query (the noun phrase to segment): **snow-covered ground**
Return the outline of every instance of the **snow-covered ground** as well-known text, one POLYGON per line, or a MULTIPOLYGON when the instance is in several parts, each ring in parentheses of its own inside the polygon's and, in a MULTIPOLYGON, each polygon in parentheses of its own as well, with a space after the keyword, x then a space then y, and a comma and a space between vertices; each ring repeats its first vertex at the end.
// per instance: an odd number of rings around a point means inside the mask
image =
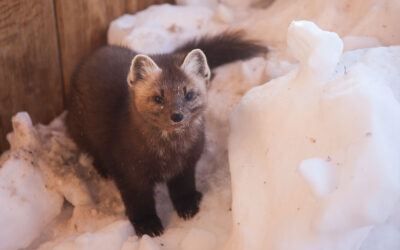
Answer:
POLYGON ((198 165, 198 187, 204 195, 199 214, 189 221, 181 220, 173 210, 164 185, 157 187, 157 210, 166 229, 162 236, 137 238, 131 225, 124 215, 124 208, 114 184, 100 178, 93 168, 90 156, 80 153, 65 131, 63 114, 48 125, 32 125, 28 113, 19 113, 13 119, 14 131, 7 136, 12 148, 0 157, 0 249, 57 249, 210 250, 214 249, 257 250, 326 249, 399 250, 400 244, 400 45, 400 32, 400 1, 368 0, 300 0, 252 1, 230 0, 179 0, 184 6, 156 5, 135 15, 125 15, 110 24, 109 44, 122 44, 144 53, 168 52, 185 41, 201 34, 214 34, 226 29, 244 29, 250 38, 259 39, 272 50, 267 56, 230 64, 217 69, 209 91, 209 107, 207 111, 207 147, 198 165), (289 26, 293 20, 310 20, 324 30, 336 32, 339 36, 321 30, 311 22, 296 22, 289 26))

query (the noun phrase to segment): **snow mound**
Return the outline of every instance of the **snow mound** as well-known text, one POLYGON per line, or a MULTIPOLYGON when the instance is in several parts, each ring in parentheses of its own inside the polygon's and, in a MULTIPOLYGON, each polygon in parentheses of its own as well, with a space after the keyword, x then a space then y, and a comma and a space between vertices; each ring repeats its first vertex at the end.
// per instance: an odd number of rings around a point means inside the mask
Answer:
POLYGON ((17 249, 27 247, 56 216, 60 213, 63 202, 62 196, 58 193, 48 188, 40 170, 38 159, 38 153, 37 149, 40 143, 37 133, 32 127, 31 119, 27 113, 19 113, 14 117, 12 121, 14 133, 9 135, 8 138, 12 149, 12 153, 2 156, 4 159, 0 173, 0 215, 0 249, 17 249))
POLYGON ((136 51, 147 54, 166 53, 171 51, 185 41, 196 37, 201 31, 206 29, 214 16, 213 11, 207 8, 199 6, 174 6, 166 4, 159 6, 152 6, 134 15, 124 15, 111 23, 108 32, 108 44, 124 45, 136 51), (149 16, 154 17, 158 18, 149 18, 149 16))
POLYGON ((243 98, 231 116, 231 132, 229 138, 229 159, 232 181, 233 230, 226 249, 239 249, 310 250, 314 249, 345 250, 359 249, 373 227, 384 223, 392 213, 400 198, 400 104, 391 87, 400 82, 399 65, 393 65, 394 58, 400 57, 400 47, 379 48, 353 52, 340 58, 343 47, 341 39, 334 33, 322 31, 313 22, 299 21, 291 24, 288 30, 287 43, 291 53, 300 63, 299 67, 288 74, 252 89, 243 98))
MULTIPOLYGON (((77 150, 76 146, 66 134, 64 123, 65 113, 56 119, 48 126, 38 125, 33 127, 29 114, 22 112, 15 115, 12 120, 14 131, 7 136, 11 146, 10 150, 0 157, 0 203, 8 206, 0 206, 0 249, 12 250, 28 247, 35 249, 46 239, 63 235, 54 242, 48 242, 39 249, 53 249, 57 244, 65 239, 67 243, 59 245, 60 250, 68 243, 72 247, 70 238, 77 234, 95 230, 123 216, 123 206, 118 193, 111 181, 102 180, 93 168, 90 158, 77 150), (72 205, 74 209, 70 215, 69 212, 72 205), (92 220, 96 222, 87 223, 92 220)), ((81 246, 90 235, 77 238, 76 249, 86 249, 81 246)), ((87 244, 96 242, 96 237, 90 237, 94 240, 86 240, 87 244)), ((117 231, 114 227, 105 232, 117 231)), ((103 237, 105 233, 94 235, 103 237)), ((115 236, 122 233, 114 233, 115 236)), ((130 222, 126 222, 130 227, 130 222)))

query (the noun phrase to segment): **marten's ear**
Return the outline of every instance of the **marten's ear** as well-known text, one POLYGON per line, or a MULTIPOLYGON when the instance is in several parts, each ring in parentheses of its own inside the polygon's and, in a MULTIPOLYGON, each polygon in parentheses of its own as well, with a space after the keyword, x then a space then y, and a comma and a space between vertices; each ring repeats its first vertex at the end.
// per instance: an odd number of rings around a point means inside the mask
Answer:
POLYGON ((131 86, 135 84, 138 81, 142 80, 151 75, 153 75, 159 72, 161 72, 161 70, 153 60, 149 57, 145 55, 139 54, 140 55, 136 55, 132 61, 130 68, 130 71, 127 78, 128 85, 131 86))
POLYGON ((209 80, 211 75, 210 68, 209 68, 205 54, 199 49, 195 49, 188 53, 183 62, 181 66, 181 68, 184 72, 190 76, 193 76, 202 78, 208 81, 209 80))

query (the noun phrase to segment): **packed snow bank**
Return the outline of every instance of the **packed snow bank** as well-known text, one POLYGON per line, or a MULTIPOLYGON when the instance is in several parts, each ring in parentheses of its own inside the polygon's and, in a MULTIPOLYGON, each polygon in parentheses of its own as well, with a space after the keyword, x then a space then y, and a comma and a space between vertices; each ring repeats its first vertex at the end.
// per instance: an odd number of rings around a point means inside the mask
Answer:
POLYGON ((357 250, 374 227, 385 222, 392 213, 400 198, 400 100, 389 86, 400 84, 400 47, 379 48, 347 53, 339 60, 343 46, 340 38, 334 33, 323 31, 311 22, 300 21, 291 23, 287 35, 287 43, 291 53, 300 63, 299 67, 288 74, 249 91, 243 98, 233 113, 231 120, 231 132, 229 138, 229 160, 232 180, 233 218, 233 230, 226 249, 246 249, 303 250, 322 249, 357 250))
MULTIPOLYGON (((197 36, 203 30, 210 30, 210 23, 214 15, 213 11, 207 8, 187 6, 187 7, 169 5, 165 4, 161 9, 159 6, 152 6, 145 10, 135 15, 124 15, 111 23, 108 35, 108 44, 124 45, 134 49, 142 53, 165 53, 169 52, 186 41, 197 36), (154 17, 158 18, 149 18, 149 16, 154 17)), ((213 29, 218 28, 214 26, 213 29)))
POLYGON ((384 46, 400 44, 400 24, 398 14, 400 11, 400 2, 391 0, 338 0, 332 1, 310 0, 248 0, 244 1, 240 0, 177 0, 178 3, 195 7, 209 8, 215 11, 215 21, 222 21, 231 27, 240 28, 245 28, 250 34, 256 38, 262 39, 270 45, 284 47, 285 41, 285 31, 292 20, 311 20, 323 29, 328 30, 334 30, 342 37, 350 36, 349 42, 358 44, 358 48, 366 46, 370 46, 374 47, 381 42, 384 46))
MULTIPOLYGON (((22 248, 35 249, 43 242, 54 237, 56 240, 43 245, 41 249, 54 249, 58 242, 65 238, 68 242, 79 234, 95 230, 123 217, 123 207, 118 192, 110 181, 102 180, 93 168, 90 158, 78 151, 75 145, 65 132, 64 121, 64 114, 47 126, 39 125, 33 126, 28 113, 18 113, 13 119, 13 125, 14 131, 7 136, 12 149, 1 156, 0 161, 0 217, 0 248, 9 250, 22 248), (68 201, 63 207, 64 199, 68 201)), ((75 249, 83 249, 78 247, 86 237, 78 237, 78 242, 75 249)), ((116 229, 114 234, 121 234, 116 229)), ((63 244, 59 249, 65 249, 63 244)))
POLYGON ((32 124, 29 116, 25 113, 20 113, 13 118, 13 123, 14 133, 9 135, 9 140, 11 147, 12 153, 2 156, 1 164, 0 179, 0 249, 17 249, 27 247, 41 232, 49 223, 53 219, 60 213, 63 202, 62 196, 47 186, 40 170, 40 166, 39 153, 37 149, 40 144, 38 136, 32 128, 32 124))
POLYGON ((166 4, 150 7, 134 15, 124 15, 110 24, 108 35, 108 44, 123 45, 143 53, 159 53, 168 52, 188 40, 203 34, 213 34, 228 29, 234 30, 243 29, 249 37, 263 41, 270 49, 265 68, 267 77, 271 79, 283 75, 292 69, 293 57, 286 50, 286 29, 293 20, 311 20, 325 30, 332 30, 339 34, 343 39, 345 51, 363 48, 396 45, 400 44, 400 23, 397 16, 400 11, 400 2, 388 0, 342 0, 332 1, 310 0, 296 0, 292 1, 280 0, 250 0, 246 1, 236 0, 180 0, 176 2, 183 6, 173 6, 166 4))

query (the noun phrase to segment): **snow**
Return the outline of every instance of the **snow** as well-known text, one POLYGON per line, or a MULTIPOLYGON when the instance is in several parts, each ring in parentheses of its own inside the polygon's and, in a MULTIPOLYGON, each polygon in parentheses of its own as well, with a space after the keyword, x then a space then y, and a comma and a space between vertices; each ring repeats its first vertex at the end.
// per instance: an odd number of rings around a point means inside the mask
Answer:
POLYGON ((208 231, 202 230, 203 229, 192 228, 188 233, 181 243, 181 249, 184 250, 196 250, 211 249, 215 249, 216 243, 216 236, 212 233, 208 231))
POLYGON ((172 51, 175 47, 192 38, 196 37, 198 30, 206 29, 208 24, 213 16, 213 11, 204 7, 187 7, 164 5, 162 8, 152 6, 141 12, 135 15, 124 15, 110 24, 110 28, 108 34, 108 40, 109 44, 124 45, 134 49, 142 53, 166 53, 172 51), (150 17, 158 17, 156 18, 148 18, 150 17))
POLYGON ((337 181, 338 176, 337 169, 335 169, 332 163, 324 159, 320 158, 311 158, 302 161, 298 167, 299 173, 301 176, 310 187, 313 194, 319 197, 323 197, 333 192, 338 186, 338 179, 337 181))
POLYGON ((115 222, 96 232, 92 233, 85 233, 79 236, 74 239, 65 241, 53 249, 56 250, 84 249, 91 250, 89 249, 108 250, 116 250, 120 249, 129 236, 133 234, 133 230, 132 226, 129 221, 124 220, 115 222))
MULTIPOLYGON (((386 83, 386 75, 390 75, 392 60, 381 60, 381 68, 388 70, 377 75, 375 69, 363 63, 376 58, 362 58, 350 64, 346 62, 338 63, 342 48, 341 40, 336 34, 320 30, 312 22, 300 21, 291 24, 288 30, 288 47, 300 64, 297 69, 284 76, 252 89, 244 96, 233 113, 231 120, 231 132, 229 138, 229 160, 232 179, 233 201, 233 230, 228 249, 274 249, 297 250, 328 249, 333 250, 358 249, 373 227, 386 221, 400 200, 400 155, 397 151, 400 146, 400 105, 386 83), (336 69, 345 65, 346 71, 336 69)), ((400 57, 400 46, 391 52, 400 57)), ((394 82, 400 82, 398 77, 394 82)))
POLYGON ((38 144, 36 132, 31 129, 32 123, 27 113, 19 113, 13 119, 14 135, 9 137, 12 146, 12 153, 1 156, 5 159, 1 166, 0 176, 0 216, 0 249, 17 249, 26 247, 30 244, 32 240, 39 236, 44 227, 60 213, 63 200, 61 195, 47 187, 37 162, 37 153, 34 148, 38 144))
POLYGON ((280 0, 206 0, 179 0, 180 6, 160 5, 151 7, 134 15, 125 15, 110 23, 108 38, 109 44, 124 45, 143 53, 160 53, 170 51, 184 42, 201 34, 215 34, 227 29, 244 29, 250 38, 259 39, 270 48, 269 55, 216 68, 209 92, 209 107, 206 114, 206 149, 197 166, 197 187, 204 195, 198 215, 187 221, 180 219, 173 209, 165 185, 159 185, 156 190, 157 211, 166 230, 163 236, 138 238, 126 217, 118 191, 112 181, 102 179, 94 170, 91 157, 80 152, 66 133, 63 113, 49 125, 32 125, 28 113, 18 113, 13 119, 14 131, 7 136, 12 148, 0 158, 0 249, 76 249, 190 250, 245 249, 307 249, 400 250, 399 148, 400 96, 400 45, 400 41, 399 2, 387 0, 290 1, 280 0), (292 20, 309 20, 313 22, 296 22, 292 20))

